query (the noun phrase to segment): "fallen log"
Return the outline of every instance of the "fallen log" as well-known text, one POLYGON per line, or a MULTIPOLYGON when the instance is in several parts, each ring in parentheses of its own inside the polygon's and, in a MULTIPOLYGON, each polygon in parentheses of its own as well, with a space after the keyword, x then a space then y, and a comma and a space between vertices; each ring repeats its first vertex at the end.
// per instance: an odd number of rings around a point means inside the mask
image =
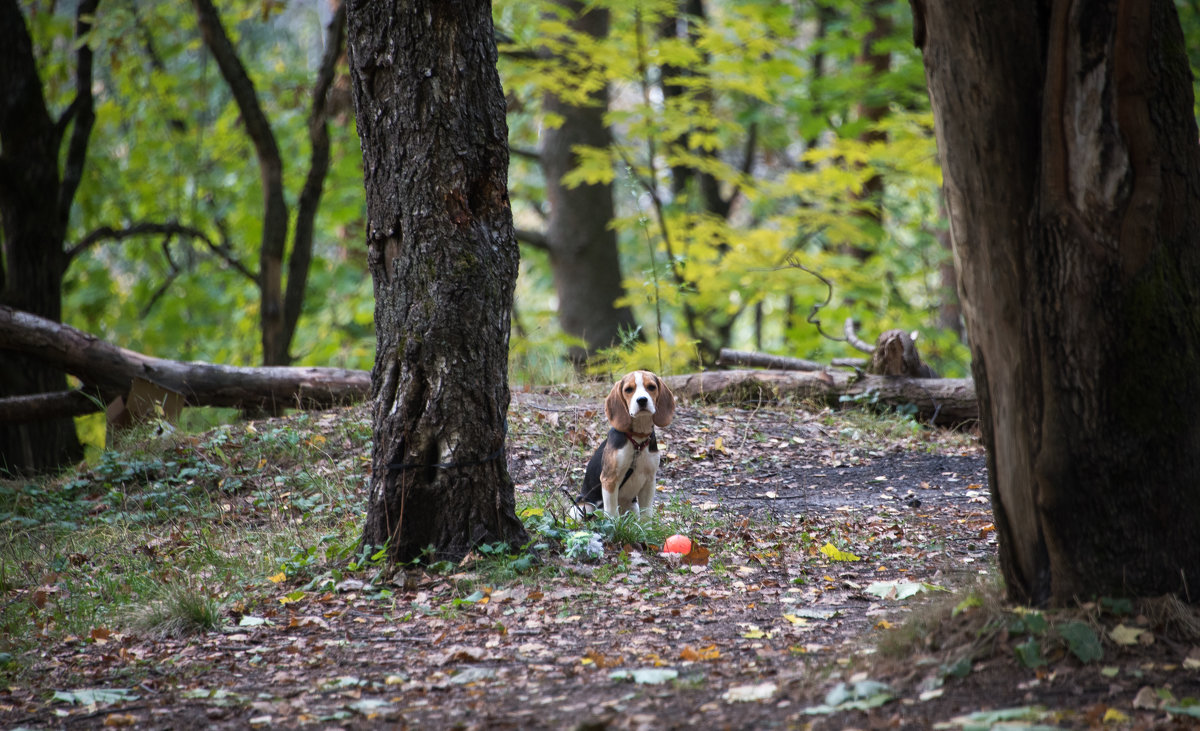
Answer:
POLYGON ((102 394, 94 389, 90 392, 80 389, 75 390, 0 398, 0 423, 16 423, 38 421, 59 418, 67 418, 101 411, 105 408, 102 394))
POLYGON ((828 368, 823 364, 815 361, 751 351, 744 351, 722 348, 718 354, 716 365, 724 367, 731 366, 741 366, 751 368, 762 368, 776 370, 811 371, 820 371, 828 368))
POLYGON ((835 406, 845 398, 852 401, 865 401, 899 407, 908 404, 916 405, 919 418, 942 426, 955 426, 978 420, 978 408, 972 379, 915 378, 869 375, 832 371, 808 372, 800 371, 730 370, 666 377, 666 382, 676 396, 715 401, 773 400, 786 396, 815 400, 835 406))
POLYGON ((38 410, 38 396, 0 399, 0 421, 21 421, 38 420, 69 412, 76 415, 104 410, 106 402, 129 393, 137 378, 182 395, 188 406, 215 406, 274 411, 281 408, 322 408, 365 399, 370 391, 370 373, 366 371, 315 367, 240 367, 163 359, 117 347, 83 331, 5 306, 0 306, 0 350, 21 351, 57 366, 80 379, 88 390, 98 392, 101 398, 59 395, 45 398, 46 411, 38 410))

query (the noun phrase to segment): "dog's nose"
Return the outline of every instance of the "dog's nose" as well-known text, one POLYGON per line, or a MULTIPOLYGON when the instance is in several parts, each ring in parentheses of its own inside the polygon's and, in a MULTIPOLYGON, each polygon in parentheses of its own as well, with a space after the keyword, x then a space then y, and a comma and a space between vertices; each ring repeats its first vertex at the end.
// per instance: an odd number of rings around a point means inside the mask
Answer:
POLYGON ((641 396, 636 399, 637 405, 644 407, 648 404, 648 397, 644 396, 641 396))

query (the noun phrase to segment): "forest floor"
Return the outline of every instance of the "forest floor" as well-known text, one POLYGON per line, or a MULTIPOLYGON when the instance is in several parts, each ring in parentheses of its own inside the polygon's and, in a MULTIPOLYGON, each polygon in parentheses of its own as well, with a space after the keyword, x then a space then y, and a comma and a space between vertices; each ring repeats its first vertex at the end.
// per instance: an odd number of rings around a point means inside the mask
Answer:
POLYGON ((363 407, 267 421, 169 441, 176 457, 156 473, 148 456, 122 457, 60 479, 82 506, 66 528, 51 529, 31 502, 52 500, 42 488, 9 485, 0 512, 10 544, 0 565, 4 625, 0 644, 0 727, 266 728, 270 727, 472 729, 1197 728, 1200 721, 1200 622, 1189 609, 1165 600, 1140 604, 1102 598, 1073 609, 1039 612, 1002 602, 984 455, 972 434, 925 428, 901 417, 778 404, 756 407, 684 404, 658 441, 664 454, 656 524, 640 539, 635 526, 587 524, 605 536, 602 557, 563 549, 572 538, 561 520, 589 453, 606 432, 597 396, 514 393, 508 454, 521 512, 537 544, 526 549, 487 546, 458 565, 413 565, 397 572, 311 548, 276 558, 252 537, 272 525, 296 530, 339 513, 344 541, 361 522, 365 480, 349 478, 337 498, 302 487, 366 468, 370 428, 363 407), (217 611, 200 633, 137 621, 102 604, 135 577, 97 586, 100 571, 134 572, 134 555, 167 583, 204 586, 217 611), (118 511, 117 492, 130 501, 138 479, 150 487, 207 483, 218 509, 157 522, 123 520, 107 549, 74 545, 66 531, 88 532, 91 519, 118 511), (687 557, 658 553, 658 543, 669 533, 688 534, 694 546, 687 557), (293 452, 293 461, 265 454, 263 435, 320 452, 293 452), (226 569, 204 568, 242 563, 236 590, 226 569), (96 602, 73 605, 95 585, 96 602), (242 537, 214 544, 212 534, 242 537))

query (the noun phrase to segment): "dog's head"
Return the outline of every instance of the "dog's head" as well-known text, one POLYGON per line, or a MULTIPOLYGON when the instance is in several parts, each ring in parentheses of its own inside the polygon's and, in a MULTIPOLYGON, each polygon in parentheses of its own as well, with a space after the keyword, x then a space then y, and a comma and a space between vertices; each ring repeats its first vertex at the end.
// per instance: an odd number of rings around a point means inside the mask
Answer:
POLYGON ((648 417, 652 417, 652 424, 664 428, 672 422, 674 411, 674 397, 665 383, 656 375, 648 371, 637 370, 626 375, 615 384, 605 402, 605 414, 612 427, 622 432, 628 432, 633 429, 635 420, 639 423, 640 431, 650 431, 650 426, 648 417))

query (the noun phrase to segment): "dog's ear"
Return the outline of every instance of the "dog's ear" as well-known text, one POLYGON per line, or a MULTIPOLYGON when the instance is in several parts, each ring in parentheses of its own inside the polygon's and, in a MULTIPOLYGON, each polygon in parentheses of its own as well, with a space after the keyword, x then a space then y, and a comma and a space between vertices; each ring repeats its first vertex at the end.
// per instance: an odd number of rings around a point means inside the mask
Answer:
POLYGON ((659 427, 666 427, 672 422, 675 409, 675 403, 673 394, 662 379, 655 375, 654 379, 657 385, 657 392, 655 398, 655 412, 653 418, 654 424, 659 427))
POLYGON ((612 427, 621 432, 629 432, 632 427, 632 419, 622 389, 624 377, 616 382, 605 401, 605 415, 612 427))

